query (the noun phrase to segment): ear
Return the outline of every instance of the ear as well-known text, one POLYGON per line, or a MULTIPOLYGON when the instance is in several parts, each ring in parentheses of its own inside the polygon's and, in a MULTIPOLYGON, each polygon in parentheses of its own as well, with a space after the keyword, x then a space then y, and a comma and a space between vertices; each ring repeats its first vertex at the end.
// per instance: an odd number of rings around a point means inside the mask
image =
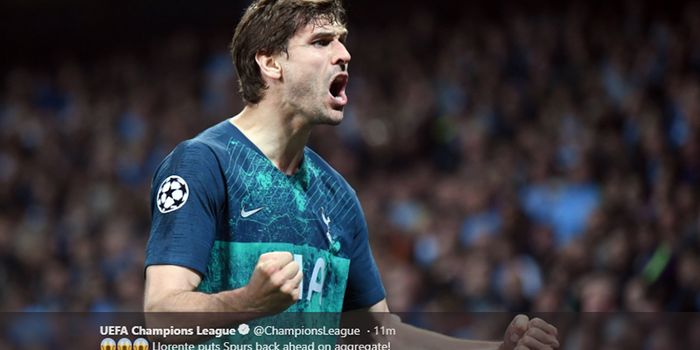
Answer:
POLYGON ((272 79, 277 80, 281 79, 282 75, 282 69, 278 61, 279 55, 270 55, 259 52, 255 55, 255 59, 260 69, 262 76, 272 79))

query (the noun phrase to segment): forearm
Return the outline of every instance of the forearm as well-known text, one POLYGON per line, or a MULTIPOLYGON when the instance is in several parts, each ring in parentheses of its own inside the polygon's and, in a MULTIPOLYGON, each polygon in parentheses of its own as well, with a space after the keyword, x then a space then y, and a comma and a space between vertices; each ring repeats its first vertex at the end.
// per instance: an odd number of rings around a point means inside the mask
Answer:
MULTIPOLYGON (((173 326, 177 328, 192 328, 196 327, 209 328, 230 328, 266 315, 265 314, 253 311, 246 299, 244 287, 239 289, 210 294, 194 291, 185 291, 173 292, 155 297, 147 298, 144 307, 146 324, 151 328, 167 328, 173 326)), ((173 336, 166 338, 156 339, 163 343, 196 343, 207 339, 207 336, 173 336)))
POLYGON ((451 337, 427 330, 418 328, 405 323, 399 322, 394 325, 396 328, 396 336, 392 337, 397 346, 396 348, 403 349, 426 349, 447 350, 451 349, 472 350, 498 350, 502 342, 482 341, 477 341, 467 340, 451 337))
POLYGON ((227 328, 262 317, 282 312, 299 299, 300 290, 299 285, 303 275, 298 265, 289 252, 270 252, 262 255, 247 285, 237 289, 208 294, 196 290, 201 280, 200 276, 190 269, 174 265, 152 265, 147 268, 144 299, 144 308, 149 326, 177 326, 184 327, 227 328))
POLYGON ((195 291, 190 291, 184 290, 171 292, 158 296, 146 298, 144 308, 146 312, 224 312, 235 313, 240 312, 244 313, 249 312, 254 312, 245 300, 245 295, 244 288, 238 288, 238 289, 211 294, 195 291))
POLYGON ((385 299, 378 302, 369 308, 348 314, 348 319, 357 323, 357 317, 370 317, 370 320, 360 321, 365 324, 369 323, 395 330, 394 334, 389 338, 385 336, 384 339, 378 339, 378 341, 390 341, 400 349, 456 349, 479 350, 498 350, 502 348, 503 343, 499 341, 477 341, 467 340, 451 337, 427 330, 418 328, 409 324, 403 323, 399 316, 390 312, 385 299))

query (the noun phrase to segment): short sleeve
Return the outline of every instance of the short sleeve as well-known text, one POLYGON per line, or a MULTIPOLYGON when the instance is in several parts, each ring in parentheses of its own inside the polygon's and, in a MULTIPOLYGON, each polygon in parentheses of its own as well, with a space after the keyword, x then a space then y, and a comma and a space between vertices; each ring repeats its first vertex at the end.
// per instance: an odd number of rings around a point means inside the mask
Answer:
POLYGON ((381 278, 370 248, 368 237, 368 231, 366 221, 358 200, 355 195, 355 209, 357 213, 356 225, 357 229, 353 242, 352 254, 346 291, 343 308, 344 311, 366 308, 372 306, 385 298, 385 290, 382 283, 381 278))
POLYGON ((218 217, 222 211, 225 195, 225 189, 223 175, 215 154, 208 146, 200 142, 190 140, 180 144, 166 157, 157 170, 153 178, 151 193, 151 203, 152 223, 149 240, 147 245, 145 266, 156 265, 176 265, 190 268, 204 275, 216 234, 218 217))

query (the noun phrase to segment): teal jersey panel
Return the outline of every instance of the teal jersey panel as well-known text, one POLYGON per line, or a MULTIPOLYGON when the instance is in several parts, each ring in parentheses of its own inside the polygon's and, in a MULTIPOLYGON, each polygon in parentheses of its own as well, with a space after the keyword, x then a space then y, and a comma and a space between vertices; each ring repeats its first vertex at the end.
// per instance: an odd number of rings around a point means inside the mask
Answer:
POLYGON ((208 269, 216 273, 207 274, 206 278, 200 283, 198 290, 209 293, 224 290, 231 290, 245 286, 248 282, 256 265, 257 259, 262 254, 273 251, 284 251, 294 253, 294 258, 303 267, 304 281, 301 286, 301 296, 299 301, 291 306, 287 311, 336 312, 342 309, 342 302, 344 297, 350 263, 349 259, 338 257, 327 251, 308 246, 301 246, 285 243, 245 243, 216 241, 214 245, 208 269))

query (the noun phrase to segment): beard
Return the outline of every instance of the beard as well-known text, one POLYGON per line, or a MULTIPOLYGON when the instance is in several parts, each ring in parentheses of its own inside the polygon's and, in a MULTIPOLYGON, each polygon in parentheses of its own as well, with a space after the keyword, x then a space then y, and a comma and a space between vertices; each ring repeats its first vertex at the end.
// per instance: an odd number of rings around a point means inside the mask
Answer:
POLYGON ((299 78, 301 79, 288 79, 288 87, 285 93, 285 99, 283 105, 285 109, 290 111, 295 114, 301 115, 305 117, 311 125, 318 125, 322 124, 329 125, 337 125, 343 120, 343 111, 333 109, 327 104, 329 91, 325 83, 314 80, 299 78))

